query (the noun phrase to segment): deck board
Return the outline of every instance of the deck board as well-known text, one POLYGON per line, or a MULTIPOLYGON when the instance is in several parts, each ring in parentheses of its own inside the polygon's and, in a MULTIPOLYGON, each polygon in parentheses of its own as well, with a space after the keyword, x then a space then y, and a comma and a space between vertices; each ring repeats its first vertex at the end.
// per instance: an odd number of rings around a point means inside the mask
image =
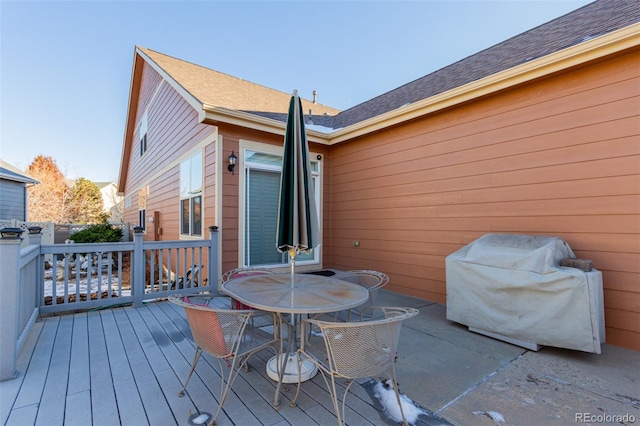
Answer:
POLYGON ((107 426, 119 424, 119 417, 118 408, 110 365, 105 336, 104 329, 100 312, 89 312, 88 316, 89 322, 88 330, 90 375, 91 405, 93 424, 100 426, 104 425, 107 426))
POLYGON ((91 424, 92 420, 90 407, 91 403, 91 397, 89 389, 84 391, 77 392, 67 395, 65 403, 65 414, 64 425, 87 425, 91 424))
POLYGON ((56 332, 55 341, 52 351, 51 362, 48 371, 35 425, 41 425, 62 424, 64 420, 64 405, 67 388, 69 374, 68 373, 70 360, 72 336, 73 317, 69 316, 65 316, 60 318, 56 332))
MULTIPOLYGON (((138 392, 144 406, 148 424, 171 424, 171 420, 174 420, 174 416, 168 406, 161 388, 157 380, 144 347, 149 346, 150 342, 144 344, 141 337, 153 340, 146 329, 146 324, 142 323, 137 312, 131 308, 123 308, 114 310, 119 320, 119 328, 131 368, 133 372, 138 392)), ((134 417, 135 413, 121 413, 122 424, 126 424, 133 419, 143 423, 141 418, 134 417)))
POLYGON ((90 378, 88 334, 88 317, 86 313, 81 313, 70 316, 73 318, 72 341, 72 347, 70 359, 70 365, 67 394, 72 395, 76 393, 86 393, 90 391, 90 378))
MULTIPOLYGON (((184 398, 177 395, 189 371, 195 351, 195 346, 182 308, 165 302, 147 303, 142 308, 122 307, 45 318, 36 323, 20 357, 18 367, 23 373, 13 380, 2 384, 3 399, 2 420, 8 425, 41 424, 54 425, 187 425, 189 416, 203 411, 213 414, 217 410, 221 379, 217 359, 204 354, 189 383, 184 398), (4 402, 9 400, 13 402, 6 407, 4 402)), ((266 375, 266 363, 274 354, 266 349, 250 359, 250 370, 239 374, 218 419, 219 426, 240 424, 250 426, 319 425, 332 424, 336 421, 331 400, 320 376, 303 384, 297 407, 288 405, 295 394, 296 384, 289 384, 281 394, 281 406, 277 409, 272 405, 276 384, 266 375)), ((366 392, 354 383, 347 402, 354 407, 348 410, 349 424, 368 426, 379 423, 380 416, 372 403, 366 401, 366 392)))
POLYGON ((14 406, 18 408, 39 404, 41 400, 44 387, 51 359, 57 328, 60 318, 53 318, 45 323, 31 358, 28 369, 25 375, 14 406))

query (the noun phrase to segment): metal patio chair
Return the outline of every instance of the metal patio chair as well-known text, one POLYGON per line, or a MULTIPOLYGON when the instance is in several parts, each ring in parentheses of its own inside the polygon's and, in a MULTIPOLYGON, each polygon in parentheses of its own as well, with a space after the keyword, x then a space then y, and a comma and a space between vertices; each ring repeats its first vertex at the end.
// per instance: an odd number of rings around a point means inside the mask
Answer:
POLYGON ((377 296, 378 290, 388 284, 389 278, 387 275, 381 272, 373 270, 353 270, 335 273, 334 278, 350 282, 360 285, 366 288, 369 294, 369 300, 364 304, 347 312, 347 320, 349 320, 350 314, 352 311, 359 313, 361 308, 376 306, 377 296))
MULTIPOLYGON (((216 307, 216 298, 228 299, 228 297, 219 295, 196 295, 184 296, 169 296, 168 300, 184 308, 196 348, 190 371, 178 396, 184 396, 187 385, 203 352, 215 357, 218 361, 221 378, 221 385, 219 399, 219 405, 211 424, 215 424, 229 391, 241 368, 248 370, 248 359, 254 354, 268 348, 272 349, 277 357, 282 351, 281 339, 276 335, 249 325, 254 312, 250 310, 223 309, 216 307)), ((273 314, 274 330, 279 330, 278 317, 273 314)))
MULTIPOLYGON (((303 340, 297 354, 299 363, 309 360, 317 366, 322 375, 331 396, 339 425, 345 425, 345 400, 350 387, 355 379, 385 375, 392 383, 404 424, 407 424, 397 386, 395 371, 395 361, 401 326, 403 321, 416 315, 419 311, 413 308, 393 307, 365 307, 357 322, 331 322, 312 319, 302 319, 301 328, 314 326, 320 329, 324 345, 316 338, 312 344, 303 340), (336 379, 347 379, 347 384, 342 399, 342 408, 340 408, 337 392, 336 379)), ((291 405, 295 406, 300 389, 300 381, 291 405)))

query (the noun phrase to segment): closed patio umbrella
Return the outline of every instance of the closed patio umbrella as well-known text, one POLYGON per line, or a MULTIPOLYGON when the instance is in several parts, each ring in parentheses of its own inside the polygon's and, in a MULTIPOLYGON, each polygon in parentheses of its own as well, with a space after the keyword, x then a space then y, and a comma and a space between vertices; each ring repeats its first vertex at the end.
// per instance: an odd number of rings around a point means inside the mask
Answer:
MULTIPOLYGON (((295 90, 290 101, 285 136, 279 202, 276 242, 276 247, 280 253, 288 252, 291 266, 291 303, 293 303, 295 289, 295 257, 300 253, 308 253, 319 244, 318 219, 308 151, 309 151, 306 135, 301 102, 295 90)), ((294 343, 296 339, 296 320, 297 314, 291 314, 288 333, 289 345, 289 354, 284 354, 280 360, 275 357, 269 361, 269 371, 281 371, 277 393, 285 375, 292 381, 300 377, 306 380, 312 377, 318 372, 314 364, 308 361, 299 366, 296 359, 294 343), (279 370, 275 366, 276 361, 280 363, 279 370)))
POLYGON ((295 269, 295 256, 300 253, 308 253, 320 243, 319 238, 318 219, 309 158, 309 149, 306 135, 301 102, 295 90, 290 101, 284 144, 284 150, 279 201, 277 236, 276 247, 281 252, 288 252, 291 260, 291 272, 293 276, 295 269))

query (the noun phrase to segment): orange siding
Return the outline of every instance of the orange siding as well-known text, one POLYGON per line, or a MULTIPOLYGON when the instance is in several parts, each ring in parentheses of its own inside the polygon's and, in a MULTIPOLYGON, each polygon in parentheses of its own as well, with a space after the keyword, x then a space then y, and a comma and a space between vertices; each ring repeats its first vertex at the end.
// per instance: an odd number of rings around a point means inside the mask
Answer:
POLYGON ((329 238, 325 237, 325 267, 379 269, 391 275, 390 289, 444 303, 446 299, 445 256, 486 233, 515 233, 559 236, 566 239, 578 257, 592 259, 595 267, 603 272, 608 343, 640 350, 640 81, 637 51, 611 60, 552 77, 390 129, 331 147, 330 196, 325 198, 325 217, 330 217, 329 238), (351 243, 361 241, 358 249, 351 243))

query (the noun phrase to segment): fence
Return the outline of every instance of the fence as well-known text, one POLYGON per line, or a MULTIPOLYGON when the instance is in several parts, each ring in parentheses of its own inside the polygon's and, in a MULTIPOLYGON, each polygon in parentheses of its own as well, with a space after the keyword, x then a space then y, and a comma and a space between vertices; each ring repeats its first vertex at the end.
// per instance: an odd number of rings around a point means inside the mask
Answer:
POLYGON ((85 244, 42 244, 42 236, 37 229, 29 229, 28 246, 21 248, 21 238, 3 237, 0 241, 0 292, 0 332, 3 340, 0 346, 0 382, 14 377, 16 359, 33 324, 40 315, 68 311, 99 309, 115 305, 130 304, 138 307, 148 300, 160 298, 177 293, 194 293, 211 290, 217 291, 218 279, 218 227, 210 227, 209 239, 182 241, 143 241, 143 232, 134 232, 133 242, 85 244))

